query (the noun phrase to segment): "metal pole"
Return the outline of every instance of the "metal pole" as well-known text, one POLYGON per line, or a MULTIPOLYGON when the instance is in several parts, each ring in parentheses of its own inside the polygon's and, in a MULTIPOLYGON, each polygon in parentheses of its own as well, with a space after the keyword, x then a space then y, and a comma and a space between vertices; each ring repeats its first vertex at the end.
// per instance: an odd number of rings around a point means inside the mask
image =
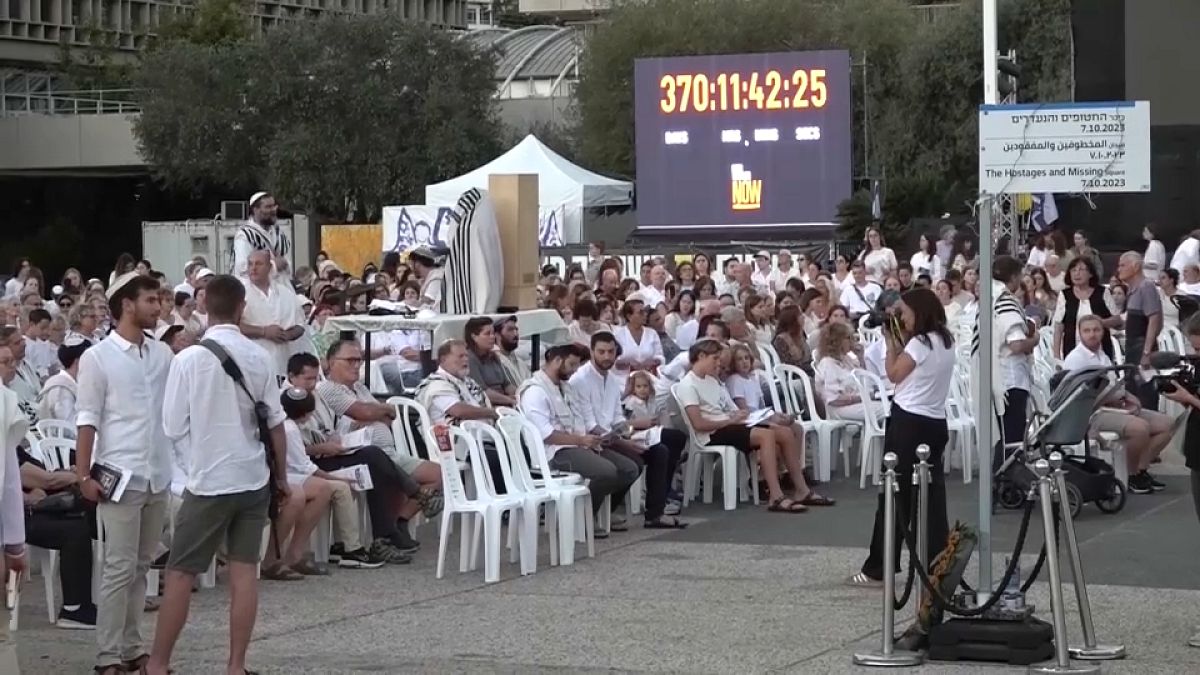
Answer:
MULTIPOLYGON (((992 313, 994 304, 991 269, 994 255, 992 233, 992 201, 989 195, 982 193, 979 214, 979 284, 980 292, 978 305, 979 349, 979 389, 975 394, 975 418, 979 447, 979 474, 978 547, 979 577, 977 585, 977 602, 983 605, 990 597, 993 584, 991 534, 992 500, 992 456, 994 440, 992 430, 993 421, 991 355, 994 348, 992 313)), ((994 104, 998 101, 997 36, 997 11, 996 0, 982 0, 984 104, 994 104)))
POLYGON ((883 593, 881 651, 877 653, 854 653, 852 663, 862 666, 889 667, 916 666, 922 663, 922 656, 916 652, 894 649, 895 553, 895 496, 897 487, 895 468, 898 460, 895 453, 889 452, 884 455, 883 462, 885 469, 882 487, 884 507, 883 593))
POLYGON ((863 176, 869 180, 872 178, 870 167, 870 144, 869 121, 868 68, 867 53, 864 51, 862 66, 863 88, 863 149, 864 157, 863 176))
MULTIPOLYGON (((928 462, 931 452, 928 444, 920 444, 916 451, 919 462, 914 477, 918 478, 919 491, 918 496, 917 523, 916 527, 917 535, 918 564, 928 573, 930 561, 928 534, 930 467, 928 462)), ((927 591, 923 583, 918 582, 919 590, 919 608, 923 606, 927 598, 927 591)))
MULTIPOLYGON (((1030 666, 1027 672, 1042 675, 1068 675, 1098 673, 1100 667, 1090 664, 1073 666, 1069 657, 1067 630, 1057 547, 1055 541, 1051 484, 1049 463, 1044 459, 1037 459, 1032 468, 1038 479, 1038 491, 1042 514, 1046 553, 1046 566, 1049 571, 1054 644, 1055 648, 1055 661, 1052 665, 1030 666)), ((1070 509, 1064 500, 1059 511, 1070 509)))
MULTIPOLYGON (((1093 618, 1075 532, 1069 508, 1061 508, 1062 528, 1066 536, 1067 550, 1081 619, 1084 647, 1069 647, 1069 654, 1074 658, 1082 660, 1112 660, 1124 658, 1127 654, 1124 645, 1097 645, 1093 618)), ((1052 452, 1049 457, 1049 463, 1053 473, 1059 496, 1067 494, 1065 472, 1062 468, 1063 456, 1058 452, 1052 452)))

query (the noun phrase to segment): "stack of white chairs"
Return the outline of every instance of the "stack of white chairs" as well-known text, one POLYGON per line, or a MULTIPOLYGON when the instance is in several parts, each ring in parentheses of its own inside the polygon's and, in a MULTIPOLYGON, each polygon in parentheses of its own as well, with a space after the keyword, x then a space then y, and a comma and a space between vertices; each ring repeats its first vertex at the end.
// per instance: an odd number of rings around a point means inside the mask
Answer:
POLYGON ((61 420, 47 419, 42 419, 36 424, 36 429, 41 438, 56 438, 75 439, 76 435, 76 426, 72 423, 61 420))
POLYGON ((528 475, 528 489, 544 489, 553 497, 557 523, 557 561, 553 549, 551 553, 551 564, 571 565, 574 561, 576 540, 586 543, 588 557, 594 557, 595 520, 592 515, 590 491, 579 474, 555 471, 550 467, 542 437, 533 423, 518 413, 504 413, 497 423, 506 440, 512 466, 516 467, 515 476, 522 480, 528 475), (533 466, 527 466, 522 448, 526 449, 533 466), (532 469, 540 473, 540 478, 533 478, 532 469))
MULTIPOLYGON (((34 546, 29 546, 30 558, 38 562, 44 582, 48 617, 51 624, 56 623, 59 606, 56 594, 60 565, 60 552, 53 549, 44 549, 34 546)), ((70 470, 70 453, 74 450, 75 444, 73 440, 54 437, 43 438, 36 450, 36 458, 40 460, 48 471, 70 470)), ((101 565, 93 564, 94 575, 101 565)))
POLYGON ((978 450, 978 435, 974 409, 969 392, 970 388, 969 378, 962 374, 962 370, 956 368, 956 373, 952 380, 946 404, 947 425, 951 441, 948 447, 950 460, 945 462, 945 472, 950 473, 953 459, 956 455, 962 467, 964 483, 970 483, 973 471, 973 459, 978 450))
MULTIPOLYGON (((524 499, 515 495, 497 495, 488 489, 487 463, 483 452, 470 433, 451 425, 448 430, 454 448, 465 447, 477 488, 475 498, 469 497, 461 475, 456 451, 442 453, 436 449, 429 454, 439 454, 438 463, 442 474, 445 503, 442 517, 436 578, 441 579, 444 573, 445 559, 452 517, 461 516, 460 573, 476 567, 482 537, 485 583, 499 582, 503 516, 508 512, 510 527, 521 527, 524 499), (470 541, 468 556, 461 553, 466 549, 470 541)), ((522 533, 520 543, 523 572, 527 567, 529 537, 522 533)))
MULTIPOLYGON (((758 471, 757 462, 751 463, 743 453, 733 446, 704 444, 700 442, 685 411, 682 418, 689 437, 689 456, 685 466, 683 504, 685 509, 699 487, 700 471, 704 471, 703 503, 712 503, 713 485, 718 459, 720 464, 724 510, 735 510, 739 494, 744 502, 749 495, 758 505, 758 471)), ((683 406, 679 399, 679 383, 671 386, 671 395, 683 411, 683 406)))
POLYGON ((872 485, 880 483, 880 469, 884 451, 884 441, 886 430, 884 421, 890 413, 890 401, 885 383, 875 374, 862 369, 855 369, 851 373, 864 402, 879 400, 883 403, 883 414, 877 416, 874 406, 864 404, 864 421, 861 426, 860 455, 860 489, 866 488, 867 472, 872 472, 872 485))
MULTIPOLYGON (((857 423, 843 420, 823 419, 817 409, 812 381, 808 374, 800 368, 786 364, 781 364, 776 367, 776 376, 780 383, 780 389, 784 398, 783 410, 786 414, 798 416, 805 434, 814 434, 817 438, 817 451, 814 455, 814 471, 819 481, 826 482, 830 480, 832 469, 832 456, 835 433, 840 432, 857 423), (803 402, 797 399, 797 386, 806 398, 803 402)), ((842 443, 843 464, 846 476, 850 475, 849 451, 842 443)))

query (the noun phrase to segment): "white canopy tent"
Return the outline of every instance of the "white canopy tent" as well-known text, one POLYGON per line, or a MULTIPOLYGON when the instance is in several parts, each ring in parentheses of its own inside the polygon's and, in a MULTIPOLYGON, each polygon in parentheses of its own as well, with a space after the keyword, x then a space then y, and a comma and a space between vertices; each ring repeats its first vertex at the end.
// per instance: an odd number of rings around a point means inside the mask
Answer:
POLYGON ((426 204, 432 206, 454 205, 462 193, 471 188, 487 189, 489 176, 493 174, 537 174, 539 178, 539 205, 542 212, 561 210, 563 240, 569 243, 578 243, 582 236, 582 216, 585 208, 624 207, 632 204, 633 184, 601 175, 574 164, 552 150, 531 134, 510 150, 488 163, 466 174, 426 187, 426 204))

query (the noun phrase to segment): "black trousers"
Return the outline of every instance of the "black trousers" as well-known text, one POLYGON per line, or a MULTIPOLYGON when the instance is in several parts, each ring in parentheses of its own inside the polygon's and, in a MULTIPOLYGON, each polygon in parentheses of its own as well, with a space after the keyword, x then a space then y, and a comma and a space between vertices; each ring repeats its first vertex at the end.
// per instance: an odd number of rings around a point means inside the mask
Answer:
MULTIPOLYGON (((1013 388, 1006 391, 1005 413, 999 417, 999 425, 1003 436, 1002 443, 1011 443, 1023 441, 1027 422, 1028 403, 1030 394, 1027 390, 1013 388)), ((999 468, 1007 455, 1003 449, 1003 445, 997 444, 1001 450, 994 454, 992 465, 993 471, 999 468)))
POLYGON ((494 444, 489 441, 485 441, 482 445, 482 449, 485 455, 488 470, 491 476, 495 490, 498 495, 506 494, 506 486, 498 452, 494 444))
POLYGON ((352 453, 315 459, 313 463, 323 470, 330 472, 356 465, 367 465, 374 488, 365 493, 372 524, 373 535, 375 539, 389 538, 396 533, 396 519, 393 514, 398 495, 415 496, 419 490, 419 484, 407 474, 400 470, 388 455, 377 446, 363 446, 352 453))
POLYGON ((945 546, 948 536, 948 522, 944 468, 944 452, 948 439, 946 420, 912 414, 893 404, 885 432, 884 453, 894 452, 899 460, 895 468, 898 491, 896 495, 896 546, 892 552, 884 552, 884 507, 882 490, 879 496, 869 554, 861 569, 862 573, 873 579, 883 579, 883 555, 889 554, 894 556, 896 572, 900 570, 901 526, 915 533, 916 511, 913 498, 912 474, 917 463, 916 450, 920 444, 929 444, 931 472, 929 489, 927 523, 928 547, 926 560, 930 562, 945 546))
POLYGON ((67 517, 49 514, 28 514, 26 518, 26 542, 31 546, 60 551, 60 577, 64 605, 92 605, 92 572, 93 558, 92 537, 87 519, 83 517, 67 517))
MULTIPOLYGON (((645 470, 646 499, 644 516, 646 520, 656 520, 663 515, 672 479, 687 441, 687 435, 679 430, 663 428, 660 443, 650 447, 643 453, 628 452, 618 448, 613 449, 632 460, 645 470)), ((613 495, 612 505, 622 504, 628 489, 613 495)))

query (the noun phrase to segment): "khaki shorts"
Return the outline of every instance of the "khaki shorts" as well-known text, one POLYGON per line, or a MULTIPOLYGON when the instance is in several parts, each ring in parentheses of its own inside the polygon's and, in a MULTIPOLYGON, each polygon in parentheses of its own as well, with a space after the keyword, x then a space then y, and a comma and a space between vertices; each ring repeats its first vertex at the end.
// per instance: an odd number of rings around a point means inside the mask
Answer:
POLYGON ((389 454, 400 470, 411 477, 416 469, 423 464, 425 460, 405 454, 393 449, 389 454))
POLYGON ((270 498, 269 485, 257 490, 224 495, 198 496, 185 490, 175 521, 175 528, 167 568, 193 574, 203 573, 209 568, 211 561, 223 544, 227 560, 255 565, 260 561, 264 531, 268 522, 268 510, 270 498))
POLYGON ((1105 410, 1100 411, 1093 416, 1092 423, 1096 431, 1117 433, 1123 436, 1127 425, 1137 419, 1145 422, 1150 434, 1163 432, 1170 428, 1173 422, 1171 417, 1163 413, 1141 409, 1137 413, 1105 410))

